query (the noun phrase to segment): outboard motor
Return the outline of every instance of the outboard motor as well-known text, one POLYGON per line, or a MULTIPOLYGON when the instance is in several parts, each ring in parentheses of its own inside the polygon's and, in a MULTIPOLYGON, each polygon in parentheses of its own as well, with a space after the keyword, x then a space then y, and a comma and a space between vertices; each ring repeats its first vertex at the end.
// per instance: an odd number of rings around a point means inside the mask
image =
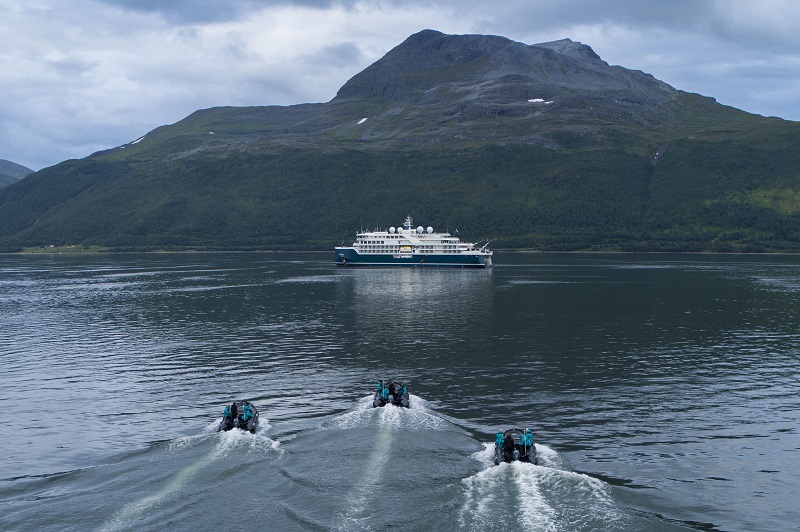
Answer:
POLYGON ((520 457, 520 453, 518 449, 515 448, 513 452, 513 459, 514 461, 518 461, 520 457))

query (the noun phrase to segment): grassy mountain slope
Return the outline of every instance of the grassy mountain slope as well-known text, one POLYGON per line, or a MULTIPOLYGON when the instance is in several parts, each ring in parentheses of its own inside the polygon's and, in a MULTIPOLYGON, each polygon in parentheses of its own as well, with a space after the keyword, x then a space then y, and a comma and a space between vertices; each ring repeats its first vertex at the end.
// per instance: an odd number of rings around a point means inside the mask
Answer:
POLYGON ((0 158, 0 189, 12 184, 15 183, 33 172, 33 170, 18 164, 0 158))
POLYGON ((450 36, 427 30, 414 35, 346 83, 331 102, 284 107, 216 108, 198 111, 178 123, 156 129, 134 143, 49 168, 0 192, 0 245, 5 249, 52 244, 92 244, 124 249, 326 249, 348 240, 359 227, 398 225, 409 212, 422 224, 453 231, 467 239, 494 239, 493 247, 558 249, 800 251, 800 124, 752 115, 673 88, 643 73, 607 65, 587 46, 567 40, 530 46, 493 36, 450 36))

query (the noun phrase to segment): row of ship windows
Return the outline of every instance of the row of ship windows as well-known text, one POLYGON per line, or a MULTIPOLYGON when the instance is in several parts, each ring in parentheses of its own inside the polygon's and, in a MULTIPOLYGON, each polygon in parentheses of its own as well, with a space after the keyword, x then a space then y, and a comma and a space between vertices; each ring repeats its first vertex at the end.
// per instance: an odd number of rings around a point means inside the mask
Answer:
MULTIPOLYGON (((356 247, 366 249, 397 249, 398 247, 407 248, 411 248, 411 246, 400 246, 396 245, 392 246, 368 245, 364 245, 363 243, 356 246, 356 247)), ((419 246, 414 249, 423 249, 427 250, 438 249, 457 249, 457 246, 453 245, 432 245, 428 246, 419 246)))
MULTIPOLYGON (((361 241, 361 243, 383 244, 387 242, 382 240, 380 241, 361 241)), ((395 239, 399 239, 401 235, 393 235, 395 236, 390 235, 384 238, 395 239)), ((397 243, 395 242, 390 242, 393 243, 397 243)))
MULTIPOLYGON (((405 238, 404 236, 397 234, 399 235, 389 235, 382 237, 384 238, 393 239, 397 240, 395 239, 405 238)), ((372 242, 378 242, 383 243, 383 241, 369 241, 372 242)))
MULTIPOLYGON (((414 252, 428 252, 451 253, 457 253, 460 251, 455 248, 428 247, 422 246, 424 247, 414 248, 414 252)), ((395 252, 399 251, 397 247, 392 248, 372 246, 358 246, 357 249, 362 252, 395 252)), ((407 252, 412 252, 409 248, 407 252)))
MULTIPOLYGON (((412 251, 405 251, 381 249, 360 249, 356 251, 360 253, 373 254, 384 254, 407 253, 411 255, 412 251)), ((457 250, 438 250, 422 249, 418 249, 413 251, 413 253, 422 254, 429 254, 433 253, 438 254, 457 254, 461 253, 457 250)))
MULTIPOLYGON (((363 242, 358 242, 357 245, 363 247, 368 246, 372 247, 383 246, 396 247, 400 246, 407 247, 411 247, 407 244, 393 243, 386 243, 379 241, 365 241, 363 242)), ((457 247, 457 244, 437 243, 430 243, 421 247, 432 248, 430 247, 448 248, 453 249, 457 247)))
MULTIPOLYGON (((399 242, 387 242, 382 240, 378 241, 374 240, 369 240, 367 241, 359 241, 358 243, 362 245, 366 244, 369 245, 383 245, 387 244, 392 245, 399 245, 399 242)), ((448 244, 448 241, 443 241, 439 242, 431 243, 435 245, 440 244, 448 244)), ((393 237, 388 237, 391 238, 393 237)))

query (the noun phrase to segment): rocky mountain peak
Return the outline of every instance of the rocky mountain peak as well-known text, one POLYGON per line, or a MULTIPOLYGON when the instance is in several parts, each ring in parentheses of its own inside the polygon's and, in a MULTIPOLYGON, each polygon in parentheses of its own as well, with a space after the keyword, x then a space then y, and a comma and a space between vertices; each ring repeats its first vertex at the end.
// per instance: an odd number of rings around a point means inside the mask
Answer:
POLYGON ((411 99, 445 87, 468 91, 470 86, 485 89, 488 82, 499 87, 509 79, 519 87, 521 83, 535 86, 538 92, 548 92, 547 87, 597 91, 635 90, 665 92, 675 92, 672 88, 643 73, 619 67, 611 67, 587 45, 567 39, 530 45, 517 42, 504 37, 489 35, 449 35, 433 30, 424 30, 411 36, 380 59, 348 81, 339 91, 335 100, 354 98, 366 98, 394 102, 411 99))
POLYGON ((598 61, 608 65, 594 51, 591 47, 582 43, 567 38, 558 40, 536 44, 530 46, 545 48, 552 50, 560 54, 578 59, 582 59, 592 61, 598 61))

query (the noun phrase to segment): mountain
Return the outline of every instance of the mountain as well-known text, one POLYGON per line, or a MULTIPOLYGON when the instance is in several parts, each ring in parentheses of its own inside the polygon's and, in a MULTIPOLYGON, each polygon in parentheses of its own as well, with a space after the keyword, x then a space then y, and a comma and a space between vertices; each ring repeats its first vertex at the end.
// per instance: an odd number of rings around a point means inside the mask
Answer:
POLYGON ((43 245, 96 245, 119 249, 331 249, 363 227, 399 225, 408 213, 419 223, 443 229, 459 227, 462 239, 494 238, 493 247, 555 250, 800 251, 800 124, 746 113, 702 96, 678 90, 642 72, 606 64, 589 46, 567 39, 530 46, 494 35, 449 35, 427 29, 412 36, 344 84, 330 103, 200 110, 173 125, 161 127, 128 144, 48 168, 0 191, 0 250, 43 245))
POLYGON ((7 160, 0 159, 0 189, 12 184, 20 180, 33 172, 33 170, 7 160))

